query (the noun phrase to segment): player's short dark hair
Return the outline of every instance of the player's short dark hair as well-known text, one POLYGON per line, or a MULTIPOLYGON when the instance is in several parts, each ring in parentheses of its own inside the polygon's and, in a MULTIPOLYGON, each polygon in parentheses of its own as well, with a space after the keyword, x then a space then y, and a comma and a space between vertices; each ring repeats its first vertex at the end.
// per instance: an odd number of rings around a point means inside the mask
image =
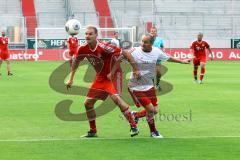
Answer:
POLYGON ((93 29, 96 34, 98 34, 98 30, 95 26, 91 25, 89 25, 85 28, 88 29, 93 29))

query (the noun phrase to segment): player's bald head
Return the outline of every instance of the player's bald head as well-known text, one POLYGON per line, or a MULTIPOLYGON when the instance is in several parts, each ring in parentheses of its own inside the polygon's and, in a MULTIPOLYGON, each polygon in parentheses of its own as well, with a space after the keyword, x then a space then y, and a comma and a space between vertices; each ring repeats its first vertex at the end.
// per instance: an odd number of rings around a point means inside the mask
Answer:
POLYGON ((204 33, 200 32, 199 31, 198 36, 202 36, 203 38, 203 34, 204 33))
POLYGON ((148 40, 151 45, 153 45, 153 44, 155 40, 154 36, 150 35, 152 34, 146 33, 148 34, 144 34, 142 37, 142 40, 148 40))
POLYGON ((201 33, 200 31, 197 36, 198 40, 198 41, 202 41, 203 35, 202 31, 201 33))
POLYGON ((5 32, 3 31, 1 32, 2 36, 5 36, 5 32))
POLYGON ((95 31, 93 32, 96 34, 98 34, 98 30, 95 26, 91 25, 89 25, 85 28, 87 29, 91 29, 95 31))
POLYGON ((145 34, 142 36, 142 40, 141 45, 143 51, 146 52, 150 52, 152 50, 152 46, 154 42, 154 37, 150 34, 145 34))

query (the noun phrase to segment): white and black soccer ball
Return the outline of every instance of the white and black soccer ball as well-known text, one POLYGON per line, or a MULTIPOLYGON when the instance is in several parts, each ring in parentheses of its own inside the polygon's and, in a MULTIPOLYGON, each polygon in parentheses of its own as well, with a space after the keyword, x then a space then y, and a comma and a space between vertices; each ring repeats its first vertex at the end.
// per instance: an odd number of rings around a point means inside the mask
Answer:
POLYGON ((71 19, 67 21, 65 25, 65 29, 68 34, 74 36, 72 35, 77 35, 79 32, 81 28, 81 24, 78 20, 74 19, 71 19))

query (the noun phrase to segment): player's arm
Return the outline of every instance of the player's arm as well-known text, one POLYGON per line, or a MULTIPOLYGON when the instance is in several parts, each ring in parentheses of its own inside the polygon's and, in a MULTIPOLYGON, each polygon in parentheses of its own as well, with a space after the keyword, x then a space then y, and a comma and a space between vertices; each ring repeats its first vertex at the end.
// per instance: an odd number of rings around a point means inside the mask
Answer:
POLYGON ((178 59, 172 57, 168 57, 170 58, 166 61, 177 63, 184 64, 189 64, 190 62, 190 60, 184 60, 186 61, 178 59))
POLYGON ((160 85, 161 73, 161 63, 160 65, 161 61, 159 59, 156 64, 156 85, 158 89, 160 89, 160 85))
POLYGON ((136 62, 131 54, 131 52, 125 50, 124 49, 122 53, 125 58, 125 60, 126 58, 132 67, 133 71, 133 76, 137 79, 139 79, 141 77, 140 72, 138 66, 136 62))
POLYGON ((79 60, 75 59, 74 58, 72 65, 70 73, 69 79, 66 84, 67 85, 67 89, 71 88, 71 86, 72 86, 75 74, 76 71, 79 66, 80 62, 79 60))
POLYGON ((67 39, 66 44, 67 44, 67 48, 70 49, 70 39, 67 39))
POLYGON ((70 89, 73 83, 74 78, 76 70, 78 69, 80 62, 81 61, 84 59, 84 55, 83 57, 79 51, 81 49, 79 48, 77 56, 73 59, 73 62, 71 68, 69 79, 66 84, 67 86, 67 90, 69 87, 70 89))
POLYGON ((107 77, 110 81, 113 77, 118 67, 122 61, 124 57, 123 55, 120 55, 117 59, 113 66, 112 67, 110 72, 107 76, 107 77))
POLYGON ((190 47, 190 53, 192 56, 192 58, 195 58, 194 51, 194 44, 192 43, 190 47))
POLYGON ((213 56, 214 58, 212 51, 210 47, 206 48, 208 49, 208 54, 211 54, 211 60, 213 60, 213 56))

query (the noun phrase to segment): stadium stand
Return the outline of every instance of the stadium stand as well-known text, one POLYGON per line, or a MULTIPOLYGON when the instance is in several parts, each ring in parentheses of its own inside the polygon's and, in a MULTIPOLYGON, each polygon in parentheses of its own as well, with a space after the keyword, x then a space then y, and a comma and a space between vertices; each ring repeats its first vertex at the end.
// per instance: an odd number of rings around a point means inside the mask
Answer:
POLYGON ((98 12, 96 12, 93 1, 85 0, 69 0, 69 4, 71 9, 72 14, 74 14, 74 17, 80 21, 83 26, 85 26, 89 24, 91 24, 99 26, 99 16, 98 12))
POLYGON ((37 26, 37 22, 36 13, 35 9, 34 0, 22 0, 22 12, 24 17, 25 17, 27 32, 27 37, 34 37, 35 35, 35 29, 37 26))
POLYGON ((41 27, 62 27, 66 20, 66 15, 65 11, 64 0, 35 0, 36 14, 37 12, 38 22, 38 26, 41 27))
POLYGON ((13 0, 9 1, 5 0, 1 0, 0 3, 0 31, 5 31, 10 39, 10 44, 15 43, 17 44, 24 43, 24 26, 25 28, 24 18, 22 17, 21 4, 19 0, 13 0))
MULTIPOLYGON (((74 15, 81 23, 84 26, 88 24, 92 24, 101 27, 130 27, 135 26, 137 30, 136 39, 139 39, 140 35, 148 30, 153 24, 159 29, 159 34, 166 42, 166 47, 177 48, 184 48, 188 47, 189 43, 196 38, 196 33, 200 31, 204 33, 204 37, 214 46, 224 48, 230 48, 230 40, 233 38, 240 38, 240 2, 236 0, 170 0, 172 1, 164 0, 105 0, 101 1, 93 0, 10 0, 12 1, 2 0, 0 2, 0 6, 1 22, 0 20, 1 29, 7 29, 9 33, 11 41, 17 43, 21 42, 24 43, 26 38, 30 38, 35 36, 34 31, 36 27, 63 27, 67 19, 74 15), (23 15, 25 18, 25 23, 22 17, 23 15), (19 35, 15 35, 18 30, 19 35)), ((56 35, 50 35, 57 38, 61 38, 64 36, 60 34, 56 35)), ((47 33, 40 33, 43 37, 48 36, 47 33)))
MULTIPOLYGON (((139 27, 139 33, 142 33, 141 27, 149 26, 149 22, 153 22, 159 30, 159 35, 166 40, 166 46, 176 48, 186 48, 188 43, 196 37, 197 32, 204 32, 205 38, 209 39, 210 43, 217 47, 226 48, 230 48, 230 39, 236 36, 240 35, 239 32, 240 28, 238 24, 239 24, 240 14, 240 5, 239 1, 231 0, 223 0, 217 1, 213 0, 170 0, 172 1, 164 0, 151 0, 147 1, 141 0, 128 0, 130 1, 122 0, 124 1, 116 0, 109 0, 111 11, 117 20, 119 26, 125 25, 130 26, 135 25, 139 27), (129 18, 123 18, 127 16, 129 18)), ((145 27, 145 31, 147 30, 145 27)))

